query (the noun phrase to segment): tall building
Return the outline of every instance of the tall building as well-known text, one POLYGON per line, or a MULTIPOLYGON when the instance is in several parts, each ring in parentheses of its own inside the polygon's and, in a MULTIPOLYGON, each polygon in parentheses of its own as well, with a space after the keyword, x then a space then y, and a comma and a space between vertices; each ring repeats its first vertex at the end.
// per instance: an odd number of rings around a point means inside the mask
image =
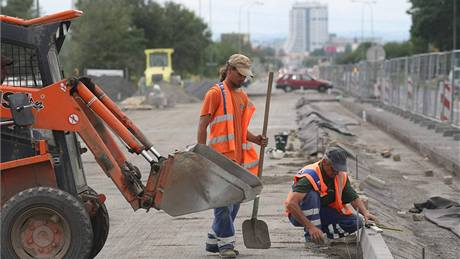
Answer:
POLYGON ((315 2, 307 2, 305 3, 295 3, 290 11, 289 35, 286 47, 286 51, 290 53, 300 53, 311 52, 317 49, 321 49, 325 45, 328 40, 328 9, 327 5, 323 5, 315 2))

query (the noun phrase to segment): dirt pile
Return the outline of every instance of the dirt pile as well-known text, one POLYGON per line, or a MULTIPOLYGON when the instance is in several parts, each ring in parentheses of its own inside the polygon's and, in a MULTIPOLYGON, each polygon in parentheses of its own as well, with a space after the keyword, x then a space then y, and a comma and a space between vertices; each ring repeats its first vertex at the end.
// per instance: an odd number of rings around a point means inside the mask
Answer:
POLYGON ((132 82, 124 78, 116 76, 103 76, 99 77, 93 76, 89 76, 93 81, 102 88, 105 93, 113 100, 117 102, 121 101, 131 96, 135 93, 137 89, 136 85, 132 82))
POLYGON ((199 99, 204 99, 204 97, 207 91, 212 87, 215 82, 217 82, 217 79, 211 80, 213 79, 206 79, 208 80, 194 81, 188 81, 184 83, 184 88, 187 93, 199 99))
POLYGON ((161 88, 162 93, 163 91, 167 97, 175 100, 175 103, 191 103, 198 102, 199 98, 187 92, 185 88, 179 85, 166 82, 162 82, 159 84, 161 88))

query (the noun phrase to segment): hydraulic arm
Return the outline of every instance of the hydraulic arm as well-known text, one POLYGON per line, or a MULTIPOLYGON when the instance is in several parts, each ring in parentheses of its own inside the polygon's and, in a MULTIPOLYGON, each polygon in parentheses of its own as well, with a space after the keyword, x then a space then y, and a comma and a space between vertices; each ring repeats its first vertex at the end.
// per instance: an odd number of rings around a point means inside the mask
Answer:
MULTIPOLYGON (((94 155, 95 159, 102 169, 112 180, 134 210, 141 208, 149 209, 152 207, 164 210, 171 215, 175 216, 253 199, 260 193, 262 186, 259 179, 226 158, 203 145, 197 145, 188 151, 175 153, 167 158, 162 157, 143 133, 116 105, 103 91, 101 87, 95 84, 88 78, 63 80, 46 87, 38 89, 2 86, 3 95, 20 94, 27 94, 30 100, 30 104, 24 104, 31 109, 34 120, 32 127, 56 130, 77 132, 86 145, 94 155), (150 170, 146 185, 142 183, 140 170, 128 161, 125 155, 120 148, 112 133, 118 136, 130 152, 143 156, 150 165, 150 170)), ((11 109, 1 106, 2 118, 14 119, 11 109)), ((13 112, 17 114, 27 110, 19 107, 13 112)))

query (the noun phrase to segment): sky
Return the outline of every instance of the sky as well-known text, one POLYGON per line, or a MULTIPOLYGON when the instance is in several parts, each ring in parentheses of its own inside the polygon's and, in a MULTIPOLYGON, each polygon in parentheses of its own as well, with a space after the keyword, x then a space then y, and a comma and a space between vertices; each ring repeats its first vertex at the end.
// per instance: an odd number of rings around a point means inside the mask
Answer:
MULTIPOLYGON (((236 32, 248 33, 248 28, 252 39, 266 40, 267 39, 284 38, 288 37, 289 23, 289 11, 294 3, 303 1, 285 0, 177 0, 173 1, 182 4, 187 8, 193 11, 210 25, 215 40, 221 33, 236 32)), ((411 17, 406 12, 410 7, 409 0, 317 0, 315 2, 328 5, 329 17, 329 33, 334 33, 339 36, 352 37, 371 37, 373 28, 375 37, 379 37, 386 41, 400 41, 408 39, 411 22, 411 17), (369 5, 362 2, 375 2, 369 5)), ((41 9, 47 14, 71 8, 71 0, 40 0, 41 9)), ((157 2, 163 3, 167 0, 158 0, 157 2)))

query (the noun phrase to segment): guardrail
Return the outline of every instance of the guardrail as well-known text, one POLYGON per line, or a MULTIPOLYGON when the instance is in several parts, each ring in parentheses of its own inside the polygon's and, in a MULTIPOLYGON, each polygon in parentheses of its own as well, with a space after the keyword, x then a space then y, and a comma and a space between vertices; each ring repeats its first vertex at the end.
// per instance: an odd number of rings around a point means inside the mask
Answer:
POLYGON ((332 65, 320 67, 320 78, 331 81, 336 87, 353 96, 363 98, 373 98, 387 105, 393 106, 404 110, 455 126, 460 127, 460 49, 453 52, 440 52, 423 54, 374 62, 361 62, 356 64, 340 65, 332 65))

